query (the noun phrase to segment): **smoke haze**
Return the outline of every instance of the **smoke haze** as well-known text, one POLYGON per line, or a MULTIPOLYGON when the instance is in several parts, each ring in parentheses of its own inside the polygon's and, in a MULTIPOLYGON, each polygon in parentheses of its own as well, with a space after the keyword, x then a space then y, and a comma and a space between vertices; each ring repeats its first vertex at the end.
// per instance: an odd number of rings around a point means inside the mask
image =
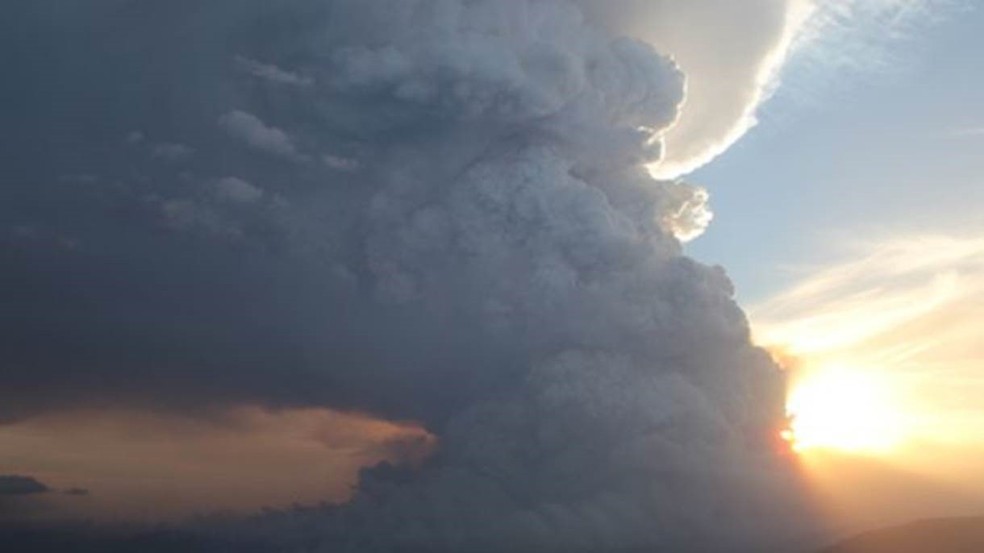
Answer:
POLYGON ((775 441, 784 423, 784 377, 768 355, 750 344, 748 325, 723 270, 684 257, 679 240, 698 235, 710 220, 706 191, 684 182, 652 178, 683 174, 719 153, 747 129, 807 7, 799 2, 668 2, 397 0, 324 0, 147 3, 90 0, 69 5, 43 0, 17 4, 2 25, 12 121, 1 141, 11 182, 0 205, 4 350, 1 418, 16 421, 74 408, 137 407, 205 415, 245 404, 274 409, 324 407, 419 423, 437 438, 436 452, 423 466, 393 461, 363 470, 351 501, 342 506, 263 517, 238 530, 288 549, 307 551, 765 551, 795 543, 810 532, 796 472, 775 441))

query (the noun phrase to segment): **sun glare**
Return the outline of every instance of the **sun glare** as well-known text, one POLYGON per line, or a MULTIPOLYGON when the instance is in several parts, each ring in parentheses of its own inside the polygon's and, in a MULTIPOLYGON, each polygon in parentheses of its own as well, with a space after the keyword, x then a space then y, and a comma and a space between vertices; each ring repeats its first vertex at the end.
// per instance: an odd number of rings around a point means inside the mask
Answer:
POLYGON ((870 373, 845 369, 825 369, 811 372, 794 381, 788 397, 787 410, 790 416, 790 428, 782 434, 794 450, 800 452, 812 449, 831 449, 855 453, 880 453, 891 449, 901 441, 901 416, 893 404, 889 387, 870 373))

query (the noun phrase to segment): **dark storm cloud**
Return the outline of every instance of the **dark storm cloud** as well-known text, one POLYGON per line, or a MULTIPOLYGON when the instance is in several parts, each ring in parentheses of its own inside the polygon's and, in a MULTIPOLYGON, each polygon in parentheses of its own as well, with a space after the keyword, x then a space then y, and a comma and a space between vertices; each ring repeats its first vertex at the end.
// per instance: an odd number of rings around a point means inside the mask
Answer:
MULTIPOLYGON (((296 50, 327 22, 326 8, 298 5, 271 11, 254 2, 206 8, 190 1, 143 7, 131 2, 89 2, 68 7, 49 1, 18 5, 4 24, 12 70, 6 111, 14 118, 12 131, 4 134, 5 173, 0 221, 4 314, 2 321, 4 397, 1 416, 14 416, 54 406, 104 400, 166 403, 254 400, 290 404, 324 403, 329 398, 340 406, 375 407, 405 417, 426 417, 457 391, 399 366, 407 362, 433 367, 434 375, 484 363, 467 343, 468 328, 444 332, 410 308, 372 304, 359 228, 375 185, 368 177, 352 176, 320 161, 297 167, 290 155, 295 140, 270 123, 239 109, 260 107, 295 124, 321 109, 311 97, 296 105, 266 89, 271 71, 241 72, 242 53, 267 58, 271 51, 296 50), (183 144, 196 154, 179 164, 161 157, 160 144, 183 144), (398 388, 434 401, 402 400, 398 388)), ((338 156, 367 147, 364 139, 337 138, 321 119, 317 148, 338 156)), ((300 50, 298 58, 312 64, 314 55, 300 50)))
MULTIPOLYGON (((442 59, 438 41, 413 54, 425 65, 417 68, 361 45, 382 36, 371 19, 346 21, 351 5, 295 1, 274 9, 255 1, 207 7, 189 1, 144 7, 131 2, 90 2, 69 7, 45 1, 17 6, 7 22, 13 85, 8 92, 15 129, 3 137, 10 161, 0 216, 5 314, 2 319, 6 417, 91 400, 182 402, 259 400, 289 404, 333 403, 414 418, 441 419, 472 392, 498 387, 526 370, 525 331, 505 336, 464 310, 491 309, 497 298, 473 299, 450 265, 435 299, 410 303, 415 285, 397 257, 417 254, 393 239, 427 240, 402 229, 412 190, 400 191, 398 181, 446 180, 496 151, 505 136, 536 144, 562 132, 574 143, 589 137, 598 145, 574 145, 590 162, 604 143, 616 155, 645 160, 657 154, 637 125, 666 125, 674 116, 681 77, 671 72, 667 85, 644 82, 665 63, 631 40, 620 41, 598 61, 596 98, 574 102, 583 84, 577 60, 552 47, 497 60, 497 41, 478 44, 460 60, 442 59), (480 73, 471 85, 454 74, 459 63, 474 64, 480 73), (601 138, 597 118, 622 119, 601 138), (308 86, 283 88, 286 74, 296 74, 308 86), (621 95, 632 103, 602 105, 621 95)), ((555 37, 584 51, 590 41, 572 35, 555 37)), ((671 210, 689 200, 686 193, 659 209, 671 210)), ((413 225, 426 224, 426 212, 413 225)))
POLYGON ((19 475, 0 475, 0 496, 20 496, 33 495, 45 493, 50 491, 49 487, 43 483, 32 477, 19 475))
POLYGON ((3 413, 15 417, 75 404, 148 403, 173 409, 210 409, 234 402, 349 408, 426 423, 441 441, 438 453, 421 467, 383 466, 365 471, 353 502, 345 507, 270 515, 236 530, 303 551, 608 551, 660 547, 676 551, 767 551, 800 532, 792 472, 771 441, 783 420, 783 382, 777 366, 749 343, 748 328, 724 272, 686 259, 675 235, 689 235, 706 223, 705 193, 686 184, 653 180, 644 167, 662 156, 661 134, 680 116, 686 77, 669 57, 584 15, 581 2, 420 0, 154 3, 92 0, 70 5, 45 0, 18 6, 3 24, 13 86, 5 93, 14 124, 1 140, 10 162, 0 215, 2 278, 3 413))

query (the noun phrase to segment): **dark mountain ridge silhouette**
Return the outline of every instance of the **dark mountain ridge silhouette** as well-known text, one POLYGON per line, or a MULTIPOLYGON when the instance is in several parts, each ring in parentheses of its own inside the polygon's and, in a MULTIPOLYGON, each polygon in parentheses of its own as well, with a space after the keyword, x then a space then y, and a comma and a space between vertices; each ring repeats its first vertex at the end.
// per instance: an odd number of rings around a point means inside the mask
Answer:
POLYGON ((984 553, 984 517, 953 517, 921 520, 902 525, 865 532, 819 551, 816 553, 984 553))

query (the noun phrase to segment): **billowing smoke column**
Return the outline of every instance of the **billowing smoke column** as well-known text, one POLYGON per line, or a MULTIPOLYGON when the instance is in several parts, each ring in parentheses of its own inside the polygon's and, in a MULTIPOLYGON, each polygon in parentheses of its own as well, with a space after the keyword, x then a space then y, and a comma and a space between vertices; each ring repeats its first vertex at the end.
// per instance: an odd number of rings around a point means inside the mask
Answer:
MULTIPOLYGON (((52 327, 44 339, 72 353, 77 376, 45 402, 85 402, 72 394, 107 384, 122 396, 174 405, 166 394, 180 388, 181 405, 247 401, 279 405, 324 405, 422 421, 439 439, 439 450, 422 469, 387 465, 366 470, 350 504, 329 509, 262 517, 250 526, 288 549, 326 551, 772 551, 800 534, 795 481, 772 441, 783 420, 783 380, 777 367, 749 342, 748 327, 723 271, 683 257, 678 237, 697 234, 709 220, 704 191, 681 183, 653 180, 646 167, 660 160, 663 135, 681 115, 687 80, 675 61, 597 18, 603 4, 557 0, 297 0, 270 6, 260 2, 155 6, 94 2, 82 38, 92 51, 63 47, 61 63, 74 67, 103 57, 95 76, 79 74, 84 101, 111 103, 115 93, 130 94, 110 123, 79 123, 103 134, 63 138, 77 151, 49 179, 78 199, 70 218, 27 188, 11 203, 43 219, 15 225, 5 247, 14 280, 34 283, 17 308, 64 322, 62 293, 85 326, 83 347, 69 329, 52 327), (58 284, 30 280, 54 267, 83 291, 77 299, 58 284), (124 40, 133 54, 114 52, 113 40, 124 40), (104 77, 104 63, 121 73, 104 77)), ((25 339, 11 347, 19 366, 35 370, 12 377, 15 388, 54 374, 57 361, 25 339)), ((59 31, 64 22, 36 7, 32 15, 59 31)), ((47 407, 15 403, 11 417, 47 407)))

